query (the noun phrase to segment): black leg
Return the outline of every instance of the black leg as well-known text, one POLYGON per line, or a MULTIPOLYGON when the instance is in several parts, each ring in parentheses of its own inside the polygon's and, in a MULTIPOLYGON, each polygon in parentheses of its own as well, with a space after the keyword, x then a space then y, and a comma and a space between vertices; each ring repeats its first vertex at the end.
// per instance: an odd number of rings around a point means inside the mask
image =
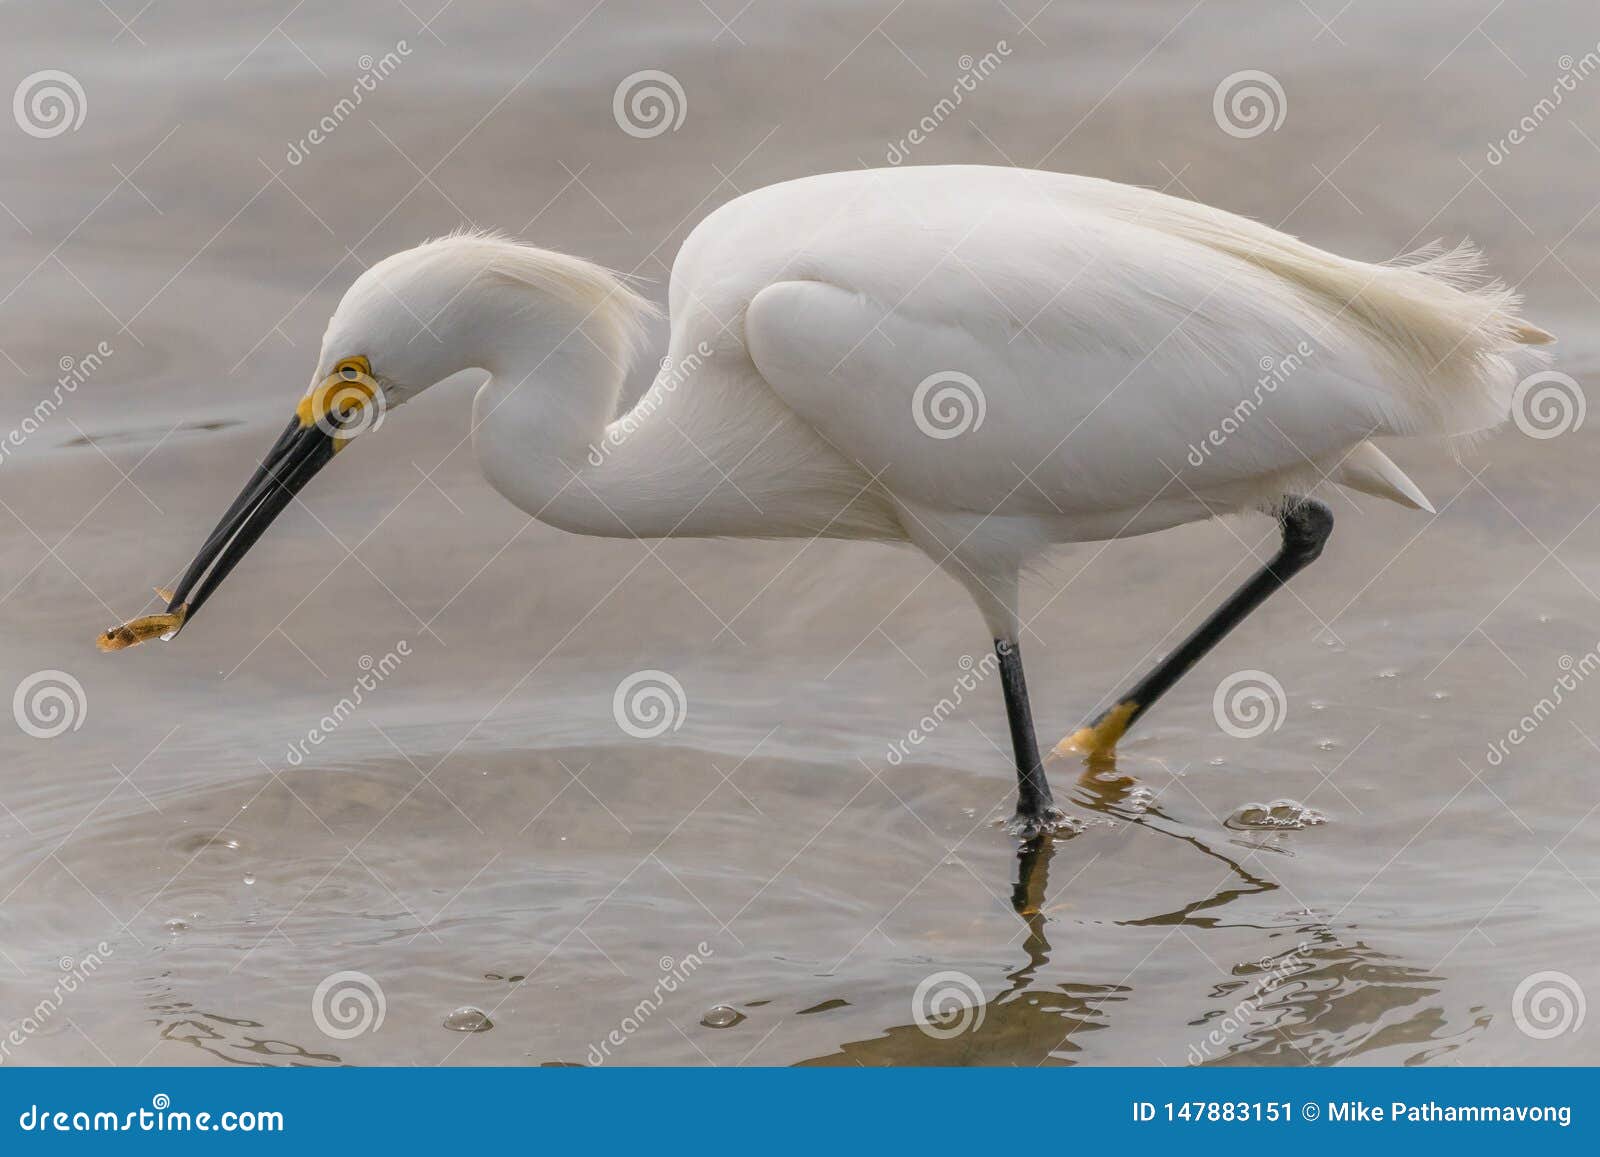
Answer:
POLYGON ((995 644, 1017 771, 1018 791, 1018 807, 1010 826, 1012 833, 1028 839, 1050 830, 1063 814, 1055 807, 1039 753, 1020 653, 1016 640, 996 639, 995 644))
POLYGON ((1291 496, 1285 499, 1277 514, 1283 537, 1279 552, 1214 612, 1164 660, 1096 719, 1063 741, 1058 750, 1076 750, 1092 757, 1109 755, 1125 731, 1210 650, 1274 592, 1319 556, 1333 528, 1333 515, 1326 505, 1315 500, 1291 496))

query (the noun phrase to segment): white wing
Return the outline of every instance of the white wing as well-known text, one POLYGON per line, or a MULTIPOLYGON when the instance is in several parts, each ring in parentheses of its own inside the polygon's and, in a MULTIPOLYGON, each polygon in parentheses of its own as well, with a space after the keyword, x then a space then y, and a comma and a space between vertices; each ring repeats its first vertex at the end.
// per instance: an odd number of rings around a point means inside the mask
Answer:
POLYGON ((1093 520, 1177 495, 1225 508, 1268 498, 1285 477, 1319 474, 1344 459, 1344 482, 1418 503, 1426 501, 1375 447, 1345 456, 1374 434, 1462 433, 1500 420, 1516 376, 1508 351, 1546 336, 1516 319, 1513 300, 1497 288, 1463 289, 1460 253, 1410 267, 1370 265, 1329 255, 1254 222, 1154 193, 1084 178, 989 168, 927 168, 833 175, 776 186, 727 205, 692 237, 674 279, 673 313, 752 276, 766 282, 746 298, 745 341, 754 364, 783 401, 838 449, 907 500, 932 509, 1093 520))

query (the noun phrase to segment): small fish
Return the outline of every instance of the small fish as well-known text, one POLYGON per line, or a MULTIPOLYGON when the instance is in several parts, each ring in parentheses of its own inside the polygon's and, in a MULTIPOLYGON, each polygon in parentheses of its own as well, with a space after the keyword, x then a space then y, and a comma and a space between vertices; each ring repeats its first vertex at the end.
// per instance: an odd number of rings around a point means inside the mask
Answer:
MULTIPOLYGON (((96 640, 98 648, 105 652, 118 651, 152 639, 168 636, 182 627, 188 612, 188 604, 182 604, 172 611, 142 616, 106 630, 96 640)), ((165 602, 171 603, 173 592, 155 587, 155 593, 165 602)))

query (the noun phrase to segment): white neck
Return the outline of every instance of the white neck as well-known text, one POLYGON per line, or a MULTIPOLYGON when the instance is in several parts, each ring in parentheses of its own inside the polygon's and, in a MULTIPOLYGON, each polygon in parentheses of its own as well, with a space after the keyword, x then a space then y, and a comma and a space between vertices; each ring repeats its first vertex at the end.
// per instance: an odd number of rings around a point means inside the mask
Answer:
POLYGON ((574 324, 541 317, 531 324, 499 327, 510 334, 481 360, 491 376, 474 398, 474 447, 487 479, 516 505, 542 521, 575 533, 611 537, 656 537, 728 533, 752 511, 709 462, 686 441, 652 402, 635 414, 612 422, 631 353, 627 335, 581 318, 574 324))

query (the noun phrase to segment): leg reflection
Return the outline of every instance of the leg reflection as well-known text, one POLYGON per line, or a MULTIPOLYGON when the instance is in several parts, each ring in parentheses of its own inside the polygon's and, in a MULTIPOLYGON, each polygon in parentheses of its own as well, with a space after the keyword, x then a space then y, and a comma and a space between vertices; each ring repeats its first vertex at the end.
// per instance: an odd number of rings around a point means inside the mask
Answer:
POLYGON ((1029 931, 1023 945, 1029 962, 1008 977, 1012 980, 1011 992, 1025 988, 1040 967, 1048 963, 1051 947, 1046 936, 1046 918, 1044 914, 1049 865, 1054 852, 1054 838, 1048 835, 1040 835, 1024 842, 1018 853, 1017 874, 1012 891, 1012 906, 1029 931))

